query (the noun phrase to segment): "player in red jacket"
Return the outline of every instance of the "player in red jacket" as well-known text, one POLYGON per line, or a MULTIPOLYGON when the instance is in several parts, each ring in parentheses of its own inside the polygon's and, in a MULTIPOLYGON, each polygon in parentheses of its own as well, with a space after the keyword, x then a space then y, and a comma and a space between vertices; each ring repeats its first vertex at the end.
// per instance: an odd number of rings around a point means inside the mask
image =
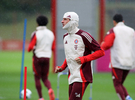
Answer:
POLYGON ((46 16, 42 16, 42 15, 38 17, 37 16, 36 22, 37 20, 38 27, 37 27, 35 32, 33 32, 31 39, 31 41, 28 48, 28 52, 32 51, 33 49, 33 69, 35 81, 36 88, 39 96, 39 99, 37 100, 44 100, 43 96, 42 95, 40 79, 41 79, 43 83, 46 87, 48 90, 49 95, 50 99, 50 100, 54 100, 55 98, 53 90, 52 90, 50 81, 48 80, 49 68, 49 64, 52 53, 52 50, 54 50, 54 36, 53 32, 48 29, 47 28, 46 26, 48 22, 48 18, 46 16))

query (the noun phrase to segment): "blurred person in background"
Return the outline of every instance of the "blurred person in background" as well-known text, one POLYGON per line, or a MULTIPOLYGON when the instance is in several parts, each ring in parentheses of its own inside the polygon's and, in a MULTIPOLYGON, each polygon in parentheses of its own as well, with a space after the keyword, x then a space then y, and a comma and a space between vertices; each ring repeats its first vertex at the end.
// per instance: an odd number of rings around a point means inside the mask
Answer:
POLYGON ((134 29, 130 27, 125 25, 123 20, 123 16, 120 14, 115 14, 113 18, 113 21, 114 27, 108 31, 106 36, 105 37, 104 41, 101 43, 101 47, 105 50, 111 49, 111 61, 109 66, 111 67, 112 71, 112 77, 114 86, 117 94, 120 99, 121 100, 132 100, 132 99, 129 95, 126 89, 123 85, 124 82, 126 78, 129 73, 129 71, 135 67, 135 33, 134 29))
POLYGON ((97 42, 89 33, 78 28, 79 18, 79 16, 74 12, 66 12, 63 17, 62 23, 63 27, 63 29, 67 30, 67 32, 63 37, 63 41, 64 45, 65 53, 66 58, 62 65, 63 66, 56 66, 55 71, 56 73, 59 72, 63 71, 67 66, 69 70, 68 74, 69 92, 69 100, 82 100, 85 90, 88 85, 88 84, 93 82, 93 76, 92 72, 91 61, 101 57, 104 55, 104 51, 102 50, 100 46, 97 42))
POLYGON ((33 49, 33 69, 35 81, 35 85, 38 93, 39 99, 37 100, 44 100, 43 96, 42 95, 42 89, 40 81, 41 79, 43 83, 48 90, 48 95, 49 93, 50 100, 54 100, 55 98, 54 92, 52 88, 51 89, 51 84, 49 80, 48 81, 49 68, 49 64, 52 53, 52 49, 53 51, 55 47, 54 46, 54 36, 53 32, 48 29, 47 29, 46 25, 48 24, 48 18, 45 16, 42 15, 38 16, 36 20, 38 27, 37 27, 35 32, 33 32, 31 36, 31 40, 28 48, 28 52, 32 51, 33 49))

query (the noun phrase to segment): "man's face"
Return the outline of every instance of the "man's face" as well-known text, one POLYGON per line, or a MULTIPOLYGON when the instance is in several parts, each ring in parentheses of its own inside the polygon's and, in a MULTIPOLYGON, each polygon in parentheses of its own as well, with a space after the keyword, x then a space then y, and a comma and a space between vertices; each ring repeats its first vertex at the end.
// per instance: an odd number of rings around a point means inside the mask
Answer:
POLYGON ((61 22, 63 26, 63 27, 71 20, 68 18, 63 18, 63 20, 61 22))

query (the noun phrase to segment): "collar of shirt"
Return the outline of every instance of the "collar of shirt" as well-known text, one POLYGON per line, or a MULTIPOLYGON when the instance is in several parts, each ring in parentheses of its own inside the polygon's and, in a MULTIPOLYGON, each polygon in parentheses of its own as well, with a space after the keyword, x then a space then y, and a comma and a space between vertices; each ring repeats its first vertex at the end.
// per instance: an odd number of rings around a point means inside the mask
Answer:
POLYGON ((72 34, 74 34, 78 32, 79 30, 78 26, 77 28, 76 26, 74 29, 67 33, 72 34))
POLYGON ((120 22, 115 26, 124 25, 124 22, 120 22))
POLYGON ((37 30, 41 30, 46 29, 48 28, 45 26, 39 26, 35 29, 37 30))

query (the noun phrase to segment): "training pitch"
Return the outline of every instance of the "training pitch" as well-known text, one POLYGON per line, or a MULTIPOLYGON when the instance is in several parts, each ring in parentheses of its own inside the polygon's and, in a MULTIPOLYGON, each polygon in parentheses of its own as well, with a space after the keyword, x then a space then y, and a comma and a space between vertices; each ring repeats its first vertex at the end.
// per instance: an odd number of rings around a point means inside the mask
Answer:
MULTIPOLYGON (((19 100, 20 79, 21 70, 22 52, 20 51, 14 52, 0 51, 0 100, 19 100)), ((119 100, 119 99, 116 94, 114 89, 111 77, 111 73, 94 73, 92 88, 92 100, 119 100)), ((35 86, 33 74, 32 69, 32 53, 27 53, 25 50, 24 61, 24 66, 27 66, 27 88, 31 90, 32 92, 32 96, 30 100, 38 100, 38 97, 37 92, 35 86)), ((68 100, 68 86, 67 75, 61 75, 60 78, 59 96, 59 100, 68 100)), ((133 72, 129 74, 124 84, 124 85, 127 89, 131 97, 135 100, 135 72, 134 74, 133 72)), ((57 91, 57 74, 52 73, 51 68, 50 69, 49 79, 51 82, 53 90, 54 88, 55 95, 56 97, 57 91)), ((42 83, 42 88, 43 96, 45 100, 49 100, 49 98, 47 90, 42 83)), ((90 86, 88 86, 83 98, 83 100, 89 100, 90 92, 90 86)), ((50 65, 52 66, 51 62, 50 65)))

